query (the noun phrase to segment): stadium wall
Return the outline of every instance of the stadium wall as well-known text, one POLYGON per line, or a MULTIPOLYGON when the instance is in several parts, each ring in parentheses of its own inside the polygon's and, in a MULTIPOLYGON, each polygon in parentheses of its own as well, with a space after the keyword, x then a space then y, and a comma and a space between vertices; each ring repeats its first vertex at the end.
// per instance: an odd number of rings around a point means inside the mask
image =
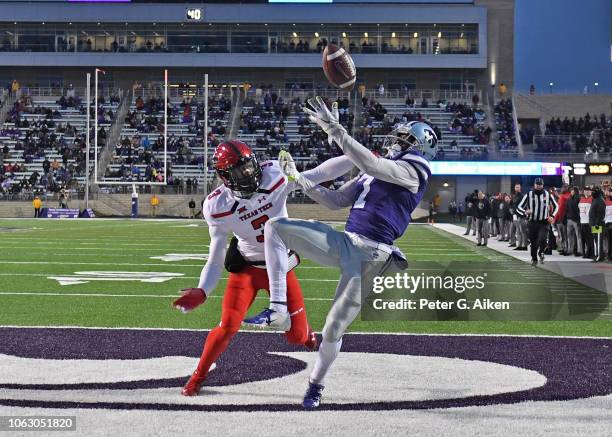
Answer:
MULTIPOLYGON (((336 26, 367 24, 430 23, 478 23, 478 54, 399 56, 395 54, 355 54, 355 60, 360 70, 360 79, 365 78, 368 84, 385 83, 403 75, 416 79, 418 89, 436 89, 440 87, 440 75, 448 74, 463 80, 474 79, 480 89, 502 81, 511 88, 513 83, 513 16, 514 0, 477 0, 460 4, 391 4, 232 4, 201 4, 205 19, 196 26, 227 23, 245 24, 272 23, 327 23, 336 26), (431 81, 426 80, 432 71, 437 73, 431 81)), ((270 69, 274 68, 272 76, 290 71, 312 73, 319 69, 320 55, 316 54, 194 53, 119 53, 96 52, 86 53, 0 51, 0 62, 5 68, 0 71, 0 80, 15 78, 18 66, 29 67, 33 76, 46 76, 55 71, 70 75, 72 70, 91 65, 114 69, 117 77, 122 77, 126 67, 153 70, 161 67, 184 68, 186 75, 201 76, 204 72, 225 69, 230 77, 246 73, 254 76, 260 73, 270 78, 270 69)), ((80 4, 55 2, 37 3, 35 8, 24 2, 1 2, 0 7, 0 21, 7 23, 74 23, 130 23, 148 25, 152 23, 183 23, 185 19, 185 4, 80 4)), ((323 80, 318 70, 318 80, 323 80)))
POLYGON ((475 176, 433 176, 429 181, 428 187, 421 204, 422 208, 426 209, 437 193, 441 196, 441 203, 440 208, 442 212, 447 211, 450 200, 463 201, 467 194, 471 193, 475 190, 482 190, 488 193, 507 192, 511 192, 511 178, 500 176, 475 176), (448 183, 448 186, 443 186, 448 183))
MULTIPOLYGON (((329 221, 346 221, 349 209, 347 208, 333 211, 316 204, 294 204, 290 203, 287 205, 290 218, 315 219, 329 221)), ((90 200, 89 205, 99 217, 131 217, 131 196, 114 194, 111 199, 103 198, 96 200, 90 200)), ((160 202, 156 215, 158 217, 189 218, 188 202, 193 196, 198 204, 200 200, 197 196, 163 195, 158 195, 160 202)), ((2 201, 0 205, 0 217, 7 218, 31 218, 35 214, 31 201, 2 201)), ((152 218, 152 213, 150 202, 150 195, 141 195, 139 199, 139 218, 152 218)), ((85 209, 85 200, 69 200, 69 208, 85 209)), ((57 200, 43 201, 43 208, 49 207, 53 208, 57 207, 57 200)), ((195 211, 201 211, 199 204, 195 211)))
POLYGON ((515 45, 514 30, 515 0, 475 0, 474 4, 479 6, 486 7, 487 11, 487 69, 481 84, 482 89, 503 83, 511 90, 514 88, 514 67, 515 45))

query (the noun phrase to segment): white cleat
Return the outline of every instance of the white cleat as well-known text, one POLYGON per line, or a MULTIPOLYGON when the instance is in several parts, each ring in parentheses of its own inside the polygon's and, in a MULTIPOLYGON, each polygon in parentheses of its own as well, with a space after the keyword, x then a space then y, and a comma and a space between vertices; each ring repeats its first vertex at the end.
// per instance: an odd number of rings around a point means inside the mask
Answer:
POLYGON ((291 320, 288 312, 281 312, 266 308, 260 313, 252 317, 243 320, 243 325, 264 329, 272 329, 284 331, 288 331, 291 326, 291 320))

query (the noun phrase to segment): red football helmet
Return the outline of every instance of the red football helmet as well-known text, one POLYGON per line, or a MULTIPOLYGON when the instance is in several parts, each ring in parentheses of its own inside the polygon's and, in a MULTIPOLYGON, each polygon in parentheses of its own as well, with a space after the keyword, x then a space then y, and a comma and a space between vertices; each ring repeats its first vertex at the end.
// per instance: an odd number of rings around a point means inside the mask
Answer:
POLYGON ((262 177, 262 170, 258 162, 254 153, 248 145, 238 140, 229 140, 218 145, 213 156, 215 170, 222 181, 237 197, 244 198, 250 198, 259 187, 262 177))

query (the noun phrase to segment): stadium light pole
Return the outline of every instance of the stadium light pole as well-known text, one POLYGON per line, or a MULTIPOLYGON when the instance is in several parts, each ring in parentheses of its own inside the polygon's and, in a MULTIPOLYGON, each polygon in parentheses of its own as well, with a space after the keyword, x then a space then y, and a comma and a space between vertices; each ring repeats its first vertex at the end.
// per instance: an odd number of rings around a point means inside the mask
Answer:
POLYGON ((550 82, 549 85, 550 90, 550 94, 554 93, 553 92, 554 82, 550 82))
POLYGON ((167 175, 167 127, 168 123, 167 119, 168 111, 168 71, 166 68, 164 71, 164 179, 163 177, 165 185, 167 185, 168 178, 167 175))
POLYGON ((599 84, 598 82, 594 82, 594 93, 597 94, 599 84))
POLYGON ((86 79, 86 92, 87 106, 86 129, 86 166, 85 173, 86 177, 85 184, 85 209, 89 209, 89 167, 90 159, 89 161, 90 139, 90 107, 91 95, 90 97, 91 74, 87 72, 86 79))
POLYGON ((106 73, 102 70, 96 67, 95 72, 95 78, 94 83, 95 87, 94 94, 94 104, 95 108, 94 115, 94 139, 95 161, 95 165, 94 169, 95 181, 98 181, 98 169, 97 171, 98 163, 98 120, 97 116, 98 100, 98 73, 101 72, 104 74, 106 73))
POLYGON ((206 198, 208 193, 208 98, 209 94, 208 83, 208 75, 207 72, 204 76, 204 116, 205 114, 204 123, 204 186, 204 198, 206 198))

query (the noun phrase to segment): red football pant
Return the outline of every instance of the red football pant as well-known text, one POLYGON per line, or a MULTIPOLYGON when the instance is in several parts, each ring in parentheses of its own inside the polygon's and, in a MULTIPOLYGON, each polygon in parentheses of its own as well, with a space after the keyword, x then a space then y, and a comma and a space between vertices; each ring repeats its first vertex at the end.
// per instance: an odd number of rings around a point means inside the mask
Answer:
MULTIPOLYGON (((211 366, 225 350, 233 337, 238 331, 260 288, 269 291, 269 284, 266 270, 249 266, 238 273, 230 273, 222 305, 221 323, 209 333, 205 340, 204 347, 197 369, 199 376, 205 378, 211 366)), ((294 270, 287 273, 287 301, 288 311, 291 316, 291 329, 285 333, 288 342, 292 344, 303 344, 308 340, 309 327, 301 288, 294 270)))

